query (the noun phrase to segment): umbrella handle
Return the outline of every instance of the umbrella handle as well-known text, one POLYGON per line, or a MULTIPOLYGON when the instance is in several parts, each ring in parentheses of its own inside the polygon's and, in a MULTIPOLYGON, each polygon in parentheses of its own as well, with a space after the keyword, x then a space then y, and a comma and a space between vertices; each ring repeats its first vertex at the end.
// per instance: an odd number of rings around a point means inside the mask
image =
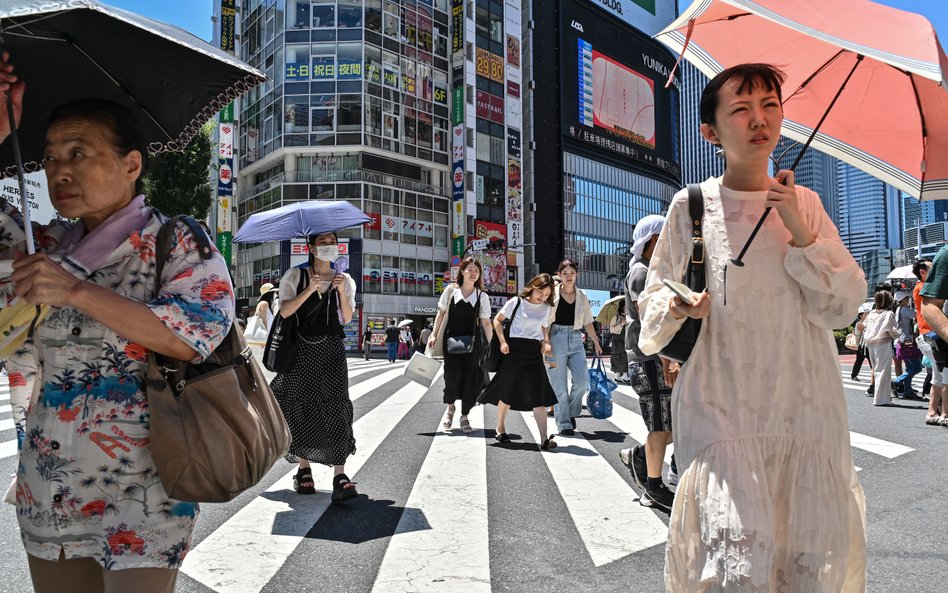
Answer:
POLYGON ((14 156, 17 166, 17 176, 19 184, 21 207, 23 222, 23 226, 26 243, 27 254, 35 254, 35 248, 30 217, 30 207, 26 189, 24 166, 20 149, 17 132, 17 126, 13 106, 12 99, 9 93, 5 93, 5 99, 10 128, 10 136, 14 156))

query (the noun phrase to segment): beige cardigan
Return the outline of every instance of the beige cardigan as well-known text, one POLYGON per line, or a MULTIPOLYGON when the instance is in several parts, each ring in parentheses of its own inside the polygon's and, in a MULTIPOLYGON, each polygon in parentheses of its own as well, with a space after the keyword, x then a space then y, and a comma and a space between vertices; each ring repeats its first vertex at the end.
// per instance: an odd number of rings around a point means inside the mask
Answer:
MULTIPOLYGON (((582 329, 587 325, 594 322, 588 297, 582 289, 576 287, 575 314, 574 318, 573 329, 578 330, 582 329)), ((560 297, 560 286, 556 285, 554 292, 554 301, 548 317, 548 320, 551 326, 556 319, 556 311, 560 297)))

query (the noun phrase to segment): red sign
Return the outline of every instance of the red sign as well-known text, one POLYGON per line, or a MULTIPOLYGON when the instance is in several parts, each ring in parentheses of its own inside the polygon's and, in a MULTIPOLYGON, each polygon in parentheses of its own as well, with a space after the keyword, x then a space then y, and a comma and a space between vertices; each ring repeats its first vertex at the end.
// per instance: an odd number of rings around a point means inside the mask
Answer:
POLYGON ((502 124, 504 123, 504 103, 502 98, 495 96, 483 91, 477 91, 476 98, 476 116, 488 119, 491 121, 502 124))
POLYGON ((520 84, 511 80, 507 80, 507 94, 518 99, 521 95, 521 89, 520 84))
POLYGON ((371 230, 381 230, 381 213, 368 213, 366 214, 373 220, 364 227, 371 230))

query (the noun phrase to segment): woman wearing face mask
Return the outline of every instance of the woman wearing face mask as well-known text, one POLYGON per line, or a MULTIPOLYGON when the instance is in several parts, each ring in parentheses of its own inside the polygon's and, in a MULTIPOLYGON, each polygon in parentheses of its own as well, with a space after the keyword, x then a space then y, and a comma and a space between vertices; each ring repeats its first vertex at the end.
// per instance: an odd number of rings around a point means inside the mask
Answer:
POLYGON ((333 232, 310 237, 310 262, 287 271, 280 283, 280 314, 284 319, 297 314, 299 338, 294 365, 289 372, 278 374, 271 385, 289 426, 292 438, 289 455, 299 459, 299 469, 294 479, 294 489, 301 494, 315 494, 315 486, 310 463, 334 466, 334 472, 332 502, 342 502, 358 495, 354 485, 345 473, 345 461, 355 450, 355 441, 352 430, 353 410, 348 391, 348 375, 343 339, 343 325, 351 320, 355 304, 355 282, 348 274, 335 272, 332 266, 338 255, 337 237, 333 232))

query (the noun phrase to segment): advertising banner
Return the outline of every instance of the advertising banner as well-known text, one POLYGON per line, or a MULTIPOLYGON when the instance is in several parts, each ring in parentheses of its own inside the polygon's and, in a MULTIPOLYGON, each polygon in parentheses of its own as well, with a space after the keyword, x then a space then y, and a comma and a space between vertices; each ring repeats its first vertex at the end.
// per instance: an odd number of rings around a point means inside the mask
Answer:
MULTIPOLYGON (((483 279, 486 291, 495 293, 506 294, 507 290, 506 249, 477 251, 472 254, 475 259, 480 262, 483 269, 483 279)), ((507 241, 507 229, 504 225, 476 219, 474 227, 474 234, 470 240, 482 239, 489 242, 499 240, 507 241)))
POLYGON ((464 117, 464 108, 465 104, 464 99, 464 90, 463 86, 457 86, 452 89, 451 120, 452 125, 457 125, 463 123, 464 117))
POLYGON ((503 99, 490 94, 484 91, 476 91, 476 111, 477 117, 487 119, 494 122, 503 124, 505 116, 503 99))
POLYGON ((521 134, 519 130, 507 128, 507 153, 509 157, 520 158, 521 156, 521 134))
MULTIPOLYGON (((680 94, 675 86, 666 89, 664 85, 676 59, 666 48, 639 32, 616 24, 586 1, 575 0, 563 4, 561 11, 561 50, 560 87, 563 117, 562 126, 565 142, 590 153, 627 160, 651 169, 675 184, 680 184, 678 111, 680 94)), ((622 6, 641 11, 640 6, 629 0, 622 0, 622 6)))
POLYGON ((221 0, 221 36, 220 47, 225 51, 233 53, 235 49, 235 31, 236 9, 236 0, 221 0))
MULTIPOLYGON (((44 172, 28 173, 25 177, 25 183, 28 203, 30 208, 30 217, 33 222, 44 225, 57 218, 57 214, 51 203, 47 188, 47 180, 44 172)), ((21 208, 20 190, 18 181, 15 177, 0 179, 0 196, 17 209, 21 208)))
POLYGON ((677 16, 675 3, 667 0, 580 0, 586 3, 591 4, 608 13, 614 17, 647 34, 653 36, 658 33, 677 16))
POLYGON ((218 158, 229 159, 233 158, 234 128, 233 123, 222 123, 219 124, 218 133, 218 158))
POLYGON ((521 64, 521 50, 519 37, 508 34, 506 37, 506 56, 507 64, 512 67, 519 68, 521 64))
POLYGON ((452 24, 451 28, 452 40, 452 53, 459 52, 463 53, 464 49, 464 4, 463 0, 452 0, 452 24))
POLYGON ((452 238, 460 238, 462 241, 462 252, 463 250, 463 242, 465 222, 464 217, 464 200, 461 199, 453 201, 452 216, 452 238))

